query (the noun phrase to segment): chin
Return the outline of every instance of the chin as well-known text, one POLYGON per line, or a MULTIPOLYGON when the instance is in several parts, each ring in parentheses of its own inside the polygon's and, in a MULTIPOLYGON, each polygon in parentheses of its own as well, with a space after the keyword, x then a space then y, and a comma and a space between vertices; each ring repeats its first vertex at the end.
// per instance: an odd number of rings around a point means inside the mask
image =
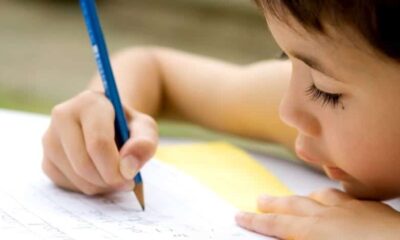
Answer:
POLYGON ((400 193, 381 189, 373 188, 360 183, 349 183, 343 182, 342 185, 346 193, 358 199, 363 200, 383 201, 398 197, 400 193))

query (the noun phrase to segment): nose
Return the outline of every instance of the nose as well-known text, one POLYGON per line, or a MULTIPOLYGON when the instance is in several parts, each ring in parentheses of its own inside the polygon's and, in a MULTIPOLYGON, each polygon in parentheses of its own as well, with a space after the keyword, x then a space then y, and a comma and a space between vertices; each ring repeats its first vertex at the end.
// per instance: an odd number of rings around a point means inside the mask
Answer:
POLYGON ((279 109, 280 118, 288 125, 292 127, 297 129, 300 133, 306 136, 313 137, 318 137, 321 133, 321 127, 317 117, 315 113, 314 114, 310 105, 310 101, 307 97, 305 93, 306 86, 302 84, 300 79, 295 79, 293 74, 290 82, 289 87, 282 100, 279 109))

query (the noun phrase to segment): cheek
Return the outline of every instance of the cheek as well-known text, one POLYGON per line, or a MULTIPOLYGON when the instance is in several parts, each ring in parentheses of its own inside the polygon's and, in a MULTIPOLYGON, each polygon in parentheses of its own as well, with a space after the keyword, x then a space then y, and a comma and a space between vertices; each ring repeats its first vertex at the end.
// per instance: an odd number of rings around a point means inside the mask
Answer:
POLYGON ((330 154, 337 165, 360 182, 375 189, 394 191, 400 192, 400 150, 399 146, 400 138, 400 132, 395 128, 390 128, 387 126, 395 126, 386 120, 378 121, 369 121, 367 117, 358 119, 355 116, 349 119, 356 119, 347 124, 343 122, 336 126, 335 130, 328 139, 329 140, 330 154))

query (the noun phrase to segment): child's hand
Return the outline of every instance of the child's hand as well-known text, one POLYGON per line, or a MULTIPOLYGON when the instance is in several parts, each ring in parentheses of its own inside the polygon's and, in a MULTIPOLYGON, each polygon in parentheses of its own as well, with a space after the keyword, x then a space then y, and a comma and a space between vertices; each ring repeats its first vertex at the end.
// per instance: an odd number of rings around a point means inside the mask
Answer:
POLYGON ((250 214, 244 213, 237 216, 237 223, 246 229, 266 235, 277 237, 281 239, 308 240, 354 240, 399 239, 400 233, 400 214, 388 206, 378 202, 356 200, 343 192, 336 190, 329 189, 311 194, 310 198, 302 197, 287 197, 281 198, 265 197, 259 199, 259 209, 266 214, 250 214))
POLYGON ((92 195, 121 190, 132 190, 134 186, 133 178, 139 170, 154 154, 158 141, 157 126, 154 120, 148 116, 126 108, 126 112, 132 136, 119 152, 114 139, 114 111, 112 105, 103 94, 87 91, 70 100, 55 107, 52 113, 51 123, 43 138, 44 157, 42 166, 45 173, 59 186, 70 190, 83 192, 88 195, 92 195))

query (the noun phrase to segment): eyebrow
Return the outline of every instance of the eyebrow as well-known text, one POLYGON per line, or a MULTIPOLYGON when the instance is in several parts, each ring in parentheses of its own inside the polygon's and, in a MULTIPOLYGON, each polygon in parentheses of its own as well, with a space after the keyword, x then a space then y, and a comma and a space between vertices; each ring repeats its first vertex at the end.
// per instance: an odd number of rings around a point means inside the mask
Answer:
POLYGON ((305 55, 300 53, 294 52, 292 52, 291 55, 296 58, 300 60, 310 67, 326 75, 335 79, 336 80, 338 80, 332 72, 327 69, 316 59, 310 56, 305 55))

